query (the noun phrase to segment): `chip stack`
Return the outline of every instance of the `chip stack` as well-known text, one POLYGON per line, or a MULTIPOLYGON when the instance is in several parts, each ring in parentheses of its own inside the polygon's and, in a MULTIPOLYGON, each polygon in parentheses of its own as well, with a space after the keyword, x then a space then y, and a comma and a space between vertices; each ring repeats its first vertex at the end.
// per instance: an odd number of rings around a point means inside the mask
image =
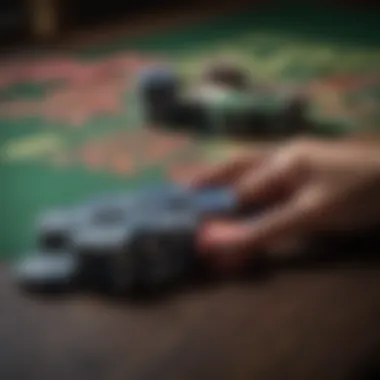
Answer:
POLYGON ((137 82, 137 86, 139 94, 144 110, 145 116, 148 122, 155 123, 167 123, 173 116, 171 112, 176 102, 180 84, 178 79, 174 72, 167 68, 161 67, 149 67, 142 71, 137 82))
POLYGON ((205 82, 212 83, 215 85, 233 90, 240 91, 244 91, 248 90, 251 86, 249 73, 242 67, 233 62, 223 60, 217 61, 205 68, 201 79, 205 82))
POLYGON ((206 67, 198 83, 193 83, 191 87, 183 89, 178 78, 170 69, 159 67, 149 68, 142 72, 139 79, 138 86, 144 109, 145 116, 151 125, 183 129, 216 137, 221 136, 279 136, 289 135, 302 131, 305 125, 304 116, 306 108, 306 99, 295 91, 269 90, 251 82, 250 77, 245 69, 235 64, 220 61, 206 67))

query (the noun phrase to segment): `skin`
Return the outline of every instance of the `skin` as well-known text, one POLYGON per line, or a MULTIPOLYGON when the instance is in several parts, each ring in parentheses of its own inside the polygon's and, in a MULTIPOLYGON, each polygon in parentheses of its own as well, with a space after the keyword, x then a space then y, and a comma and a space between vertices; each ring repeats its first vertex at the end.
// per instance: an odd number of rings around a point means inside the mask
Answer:
POLYGON ((328 141, 313 139, 299 139, 279 145, 252 151, 233 160, 210 167, 199 173, 191 180, 189 186, 197 188, 213 185, 230 185, 236 192, 241 207, 249 207, 253 205, 265 205, 265 211, 254 220, 242 221, 212 220, 201 230, 199 242, 203 252, 222 266, 233 267, 242 266, 252 254, 261 250, 269 250, 280 242, 296 242, 320 231, 352 231, 380 225, 380 143, 372 139, 366 140, 354 140, 328 141))

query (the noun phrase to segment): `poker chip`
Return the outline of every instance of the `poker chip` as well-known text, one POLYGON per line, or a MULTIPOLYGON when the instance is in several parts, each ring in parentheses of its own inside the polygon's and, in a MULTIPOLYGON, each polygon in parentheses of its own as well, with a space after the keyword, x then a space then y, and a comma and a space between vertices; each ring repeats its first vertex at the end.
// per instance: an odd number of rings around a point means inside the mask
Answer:
POLYGON ((223 59, 213 62, 207 66, 204 71, 202 76, 204 81, 231 89, 238 90, 242 90, 248 88, 250 84, 250 78, 249 74, 242 65, 239 65, 234 59, 228 58, 230 59, 223 59))
POLYGON ((219 86, 211 84, 204 84, 192 90, 184 97, 188 100, 190 100, 203 103, 207 106, 222 106, 228 98, 229 92, 223 88, 219 86))

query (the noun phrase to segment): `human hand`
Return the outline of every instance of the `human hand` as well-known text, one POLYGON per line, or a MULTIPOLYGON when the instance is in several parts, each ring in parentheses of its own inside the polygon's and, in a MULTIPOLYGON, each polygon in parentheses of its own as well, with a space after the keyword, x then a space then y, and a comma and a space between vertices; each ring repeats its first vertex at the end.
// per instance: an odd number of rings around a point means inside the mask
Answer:
POLYGON ((250 221, 214 221, 205 225, 200 235, 200 243, 203 251, 232 266, 243 265, 253 251, 266 249, 278 241, 300 237, 323 231, 347 231, 371 227, 380 223, 380 144, 367 142, 308 140, 302 139, 272 148, 260 150, 208 169, 191 180, 191 186, 200 187, 211 185, 231 185, 235 190, 240 204, 244 207, 259 204, 270 205, 263 214, 250 221))

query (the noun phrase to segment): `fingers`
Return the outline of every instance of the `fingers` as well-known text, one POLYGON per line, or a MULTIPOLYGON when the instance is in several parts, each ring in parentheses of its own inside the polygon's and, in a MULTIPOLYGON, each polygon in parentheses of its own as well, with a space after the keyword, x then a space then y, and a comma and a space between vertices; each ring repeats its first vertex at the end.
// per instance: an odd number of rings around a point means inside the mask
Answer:
POLYGON ((296 187, 303 179, 305 168, 304 162, 298 157, 291 155, 280 155, 269 160, 263 165, 255 170, 251 170, 244 175, 237 181, 236 186, 237 196, 241 204, 253 204, 268 200, 272 200, 276 198, 281 198, 280 194, 286 191, 295 191, 296 187))
POLYGON ((297 195, 289 201, 270 210, 252 222, 247 226, 245 236, 242 238, 241 243, 237 242, 243 249, 245 245, 250 248, 264 246, 284 236, 293 236, 297 234, 305 234, 309 232, 317 221, 319 213, 323 207, 323 200, 318 191, 311 190, 310 192, 306 191, 301 195, 297 195))
POLYGON ((287 203, 269 210, 262 215, 251 221, 233 222, 216 222, 208 224, 203 230, 200 237, 203 250, 212 254, 216 253, 220 250, 232 252, 234 254, 243 255, 250 251, 264 247, 281 238, 309 232, 312 228, 317 219, 321 208, 323 208, 323 199, 319 196, 318 192, 311 191, 305 193, 301 196, 295 197, 287 203))
POLYGON ((244 263, 253 250, 260 250, 285 237, 305 234, 309 233, 317 222, 321 209, 326 209, 322 196, 323 192, 310 177, 305 182, 305 177, 309 176, 312 167, 308 154, 311 149, 310 144, 298 142, 280 150, 275 154, 269 151, 253 156, 246 156, 232 162, 220 165, 201 175, 197 179, 199 184, 214 184, 222 182, 229 182, 236 190, 240 205, 260 203, 272 197, 272 206, 254 219, 242 221, 218 221, 209 223, 204 227, 199 236, 200 248, 205 254, 216 258, 216 261, 226 266, 236 266, 244 263))
POLYGON ((268 154, 266 149, 255 149, 248 153, 240 156, 227 162, 217 164, 209 167, 205 170, 199 173, 188 182, 189 186, 198 188, 201 187, 214 186, 227 184, 234 184, 243 173, 249 169, 252 169, 258 166, 268 154))
POLYGON ((225 221, 219 220, 221 221, 214 221, 208 224, 200 231, 198 243, 199 249, 203 256, 209 259, 218 270, 223 272, 235 269, 241 267, 247 261, 247 251, 241 250, 238 251, 235 246, 235 243, 244 239, 245 232, 243 226, 239 223, 225 221))

